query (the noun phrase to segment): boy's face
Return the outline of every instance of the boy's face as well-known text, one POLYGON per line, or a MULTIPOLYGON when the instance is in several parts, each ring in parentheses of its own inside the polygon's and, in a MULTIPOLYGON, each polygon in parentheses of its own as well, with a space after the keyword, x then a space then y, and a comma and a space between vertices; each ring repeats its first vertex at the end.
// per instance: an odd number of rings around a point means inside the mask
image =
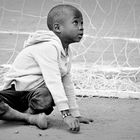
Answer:
POLYGON ((69 43, 79 42, 83 36, 83 18, 81 13, 77 10, 72 10, 68 9, 67 11, 66 9, 66 15, 64 16, 63 23, 61 25, 61 39, 67 43, 68 43, 71 44, 69 43))

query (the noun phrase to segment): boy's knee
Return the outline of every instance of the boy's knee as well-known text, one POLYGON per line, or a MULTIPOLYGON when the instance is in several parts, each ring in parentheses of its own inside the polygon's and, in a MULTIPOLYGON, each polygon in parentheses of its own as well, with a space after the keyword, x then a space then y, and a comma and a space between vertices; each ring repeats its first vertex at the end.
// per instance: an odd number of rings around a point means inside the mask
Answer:
POLYGON ((54 101, 52 96, 49 90, 47 89, 49 88, 42 88, 38 89, 38 95, 34 98, 38 98, 36 99, 38 100, 41 105, 42 103, 42 106, 51 107, 49 106, 54 106, 54 101))
POLYGON ((53 110, 54 102, 53 98, 49 90, 47 89, 49 88, 40 88, 36 90, 34 94, 34 95, 30 101, 29 106, 32 110, 34 110, 35 113, 45 112, 46 114, 50 114, 53 110))

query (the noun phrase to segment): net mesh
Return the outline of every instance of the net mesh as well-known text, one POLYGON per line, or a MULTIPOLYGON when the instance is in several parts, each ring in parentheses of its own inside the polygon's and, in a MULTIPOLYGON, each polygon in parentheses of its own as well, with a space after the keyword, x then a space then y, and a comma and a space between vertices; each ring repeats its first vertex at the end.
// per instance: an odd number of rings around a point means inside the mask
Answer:
POLYGON ((124 97, 129 97, 140 98, 140 38, 139 40, 140 33, 140 29, 139 25, 140 21, 139 15, 140 11, 140 1, 138 0, 79 0, 11 0, 0 0, 0 65, 1 65, 0 69, 1 81, 0 85, 2 85, 3 74, 5 73, 17 55, 22 49, 24 40, 27 39, 28 35, 33 32, 37 30, 47 30, 46 21, 46 17, 48 12, 53 6, 58 4, 63 3, 71 4, 78 8, 82 11, 84 19, 84 25, 85 33, 84 37, 80 43, 71 45, 73 53, 73 59, 72 76, 74 84, 78 94, 82 95, 101 96, 124 97))

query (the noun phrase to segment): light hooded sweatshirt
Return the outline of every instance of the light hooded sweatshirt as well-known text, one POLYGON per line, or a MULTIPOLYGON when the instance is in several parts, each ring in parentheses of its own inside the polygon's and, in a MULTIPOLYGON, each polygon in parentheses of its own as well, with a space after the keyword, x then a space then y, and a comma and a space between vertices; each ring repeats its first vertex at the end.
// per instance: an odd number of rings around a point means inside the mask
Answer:
POLYGON ((80 114, 77 103, 76 102, 74 88, 73 84, 71 80, 70 70, 71 68, 71 52, 69 48, 68 53, 67 55, 66 55, 61 42, 59 38, 51 31, 38 31, 33 34, 29 36, 29 38, 25 41, 24 45, 24 49, 20 52, 13 63, 11 68, 8 74, 6 75, 5 80, 4 89, 10 88, 11 84, 15 84, 15 89, 19 91, 28 90, 26 91, 34 90, 40 87, 45 86, 49 89, 51 93, 55 103, 58 108, 59 111, 65 110, 69 109, 71 114, 75 117, 80 116, 80 114))

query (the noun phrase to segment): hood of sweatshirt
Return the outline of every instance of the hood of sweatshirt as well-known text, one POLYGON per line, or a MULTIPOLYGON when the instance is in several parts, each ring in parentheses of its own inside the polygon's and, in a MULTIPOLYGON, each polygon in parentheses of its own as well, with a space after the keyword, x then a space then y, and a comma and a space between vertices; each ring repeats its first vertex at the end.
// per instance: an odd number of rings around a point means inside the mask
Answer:
POLYGON ((41 31, 36 31, 36 32, 30 35, 29 36, 27 40, 25 40, 23 48, 24 48, 40 43, 45 42, 56 41, 62 45, 60 39, 56 36, 54 32, 50 31, 49 31, 39 30, 41 31))
POLYGON ((34 45, 40 43, 45 42, 49 42, 56 46, 57 49, 62 51, 61 52, 65 57, 66 55, 66 54, 63 48, 61 41, 57 35, 55 35, 55 33, 51 31, 39 30, 32 34, 30 34, 27 40, 25 40, 23 47, 24 48, 34 45))

